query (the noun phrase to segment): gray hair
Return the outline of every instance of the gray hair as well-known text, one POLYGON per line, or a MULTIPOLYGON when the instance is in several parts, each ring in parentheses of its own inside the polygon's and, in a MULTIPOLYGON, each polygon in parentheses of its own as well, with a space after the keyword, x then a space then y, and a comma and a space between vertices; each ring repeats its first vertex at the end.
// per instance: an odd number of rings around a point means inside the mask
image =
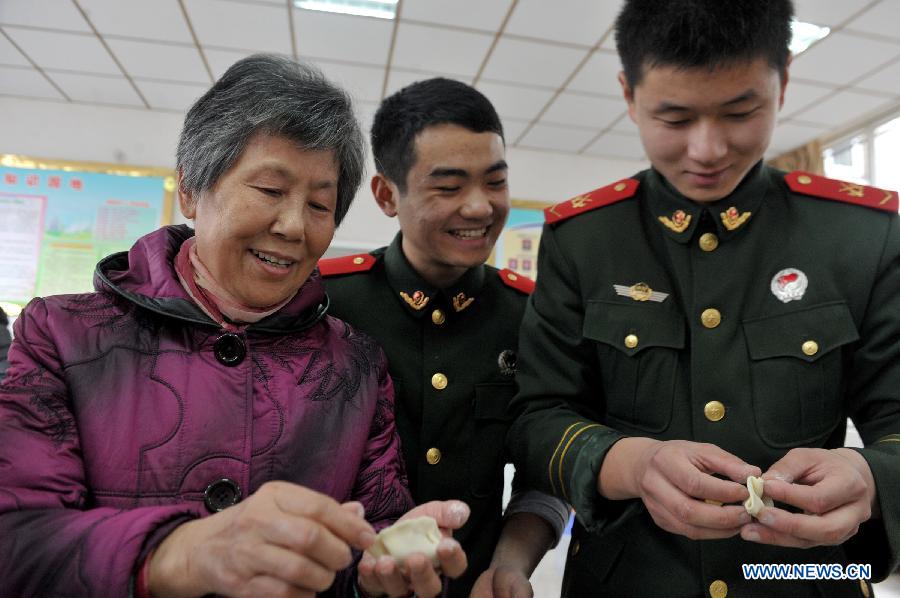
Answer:
POLYGON ((339 169, 335 223, 339 225, 347 212, 361 182, 364 169, 365 141, 353 112, 351 99, 344 91, 327 80, 321 72, 312 66, 296 62, 288 58, 269 54, 256 54, 236 62, 190 109, 186 115, 177 150, 177 167, 182 176, 182 190, 197 195, 215 186, 221 176, 233 166, 253 136, 259 133, 285 137, 305 150, 333 150, 339 169))

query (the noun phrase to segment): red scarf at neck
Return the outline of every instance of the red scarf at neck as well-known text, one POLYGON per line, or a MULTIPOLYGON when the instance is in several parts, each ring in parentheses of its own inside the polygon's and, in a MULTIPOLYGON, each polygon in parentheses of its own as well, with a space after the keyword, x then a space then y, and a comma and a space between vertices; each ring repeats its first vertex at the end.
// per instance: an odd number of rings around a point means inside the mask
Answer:
POLYGON ((278 304, 261 308, 244 305, 217 282, 211 273, 200 260, 196 247, 196 237, 191 237, 183 243, 175 259, 174 266, 180 282, 188 294, 207 315, 225 329, 232 331, 241 330, 248 324, 257 322, 274 313, 291 301, 296 292, 278 304))

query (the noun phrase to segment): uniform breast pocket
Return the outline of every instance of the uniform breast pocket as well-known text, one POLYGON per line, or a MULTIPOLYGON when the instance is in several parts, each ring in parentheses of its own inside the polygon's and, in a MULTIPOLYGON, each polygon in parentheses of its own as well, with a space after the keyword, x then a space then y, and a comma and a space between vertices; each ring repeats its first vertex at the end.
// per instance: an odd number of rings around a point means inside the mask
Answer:
POLYGON ((743 326, 749 353, 754 415, 759 436, 772 447, 783 448, 812 443, 829 435, 844 417, 843 399, 846 382, 843 373, 846 346, 860 338, 848 307, 843 301, 808 307, 798 311, 744 321, 743 326))
POLYGON ((585 337, 595 341, 603 392, 604 412, 613 424, 623 424, 627 427, 658 434, 665 430, 671 422, 672 408, 678 377, 679 355, 685 344, 685 327, 683 316, 655 304, 644 303, 635 305, 594 300, 587 302, 583 331, 585 337))
POLYGON ((503 466, 505 462, 505 441, 510 422, 510 418, 507 408, 516 391, 516 385, 512 382, 476 383, 473 409, 474 437, 470 445, 469 461, 471 492, 476 497, 483 498, 502 491, 503 481, 503 466))

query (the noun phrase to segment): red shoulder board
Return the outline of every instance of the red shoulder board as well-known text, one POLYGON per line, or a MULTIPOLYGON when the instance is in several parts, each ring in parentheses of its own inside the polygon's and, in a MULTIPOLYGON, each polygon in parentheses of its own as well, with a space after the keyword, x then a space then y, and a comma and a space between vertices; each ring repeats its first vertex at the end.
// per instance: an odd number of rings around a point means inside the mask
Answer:
POLYGON ((544 210, 546 224, 552 224, 567 219, 575 215, 619 202, 634 196, 640 182, 635 179, 628 178, 552 206, 544 210))
POLYGON ((373 267, 376 261, 375 257, 367 253, 345 256, 334 258, 320 259, 318 265, 320 272, 323 277, 368 271, 373 267))
POLYGON ((499 275, 504 284, 525 294, 531 295, 535 288, 535 283, 532 279, 508 269, 503 269, 498 271, 498 275, 499 275))
POLYGON ((838 180, 831 179, 801 171, 795 171, 785 175, 785 180, 792 191, 801 194, 838 201, 881 210, 897 214, 900 205, 897 192, 838 180))

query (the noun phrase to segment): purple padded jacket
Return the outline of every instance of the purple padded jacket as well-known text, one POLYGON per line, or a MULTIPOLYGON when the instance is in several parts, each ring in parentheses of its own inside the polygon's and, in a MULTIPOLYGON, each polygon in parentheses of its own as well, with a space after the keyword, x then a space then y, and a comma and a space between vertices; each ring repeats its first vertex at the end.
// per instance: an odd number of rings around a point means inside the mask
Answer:
MULTIPOLYGON (((136 564, 176 526, 253 493, 268 480, 285 480, 322 492, 339 501, 360 500, 376 527, 393 520, 411 507, 394 424, 392 387, 383 354, 373 340, 327 314, 327 299, 316 271, 288 305, 237 335, 226 334, 189 299, 175 275, 172 260, 192 229, 183 226, 163 228, 140 239, 128 253, 114 254, 97 264, 94 293, 34 299, 16 321, 8 375, 0 387, 0 596, 127 596, 136 564)), ((339 576, 333 593, 344 594, 352 570, 339 576)))

